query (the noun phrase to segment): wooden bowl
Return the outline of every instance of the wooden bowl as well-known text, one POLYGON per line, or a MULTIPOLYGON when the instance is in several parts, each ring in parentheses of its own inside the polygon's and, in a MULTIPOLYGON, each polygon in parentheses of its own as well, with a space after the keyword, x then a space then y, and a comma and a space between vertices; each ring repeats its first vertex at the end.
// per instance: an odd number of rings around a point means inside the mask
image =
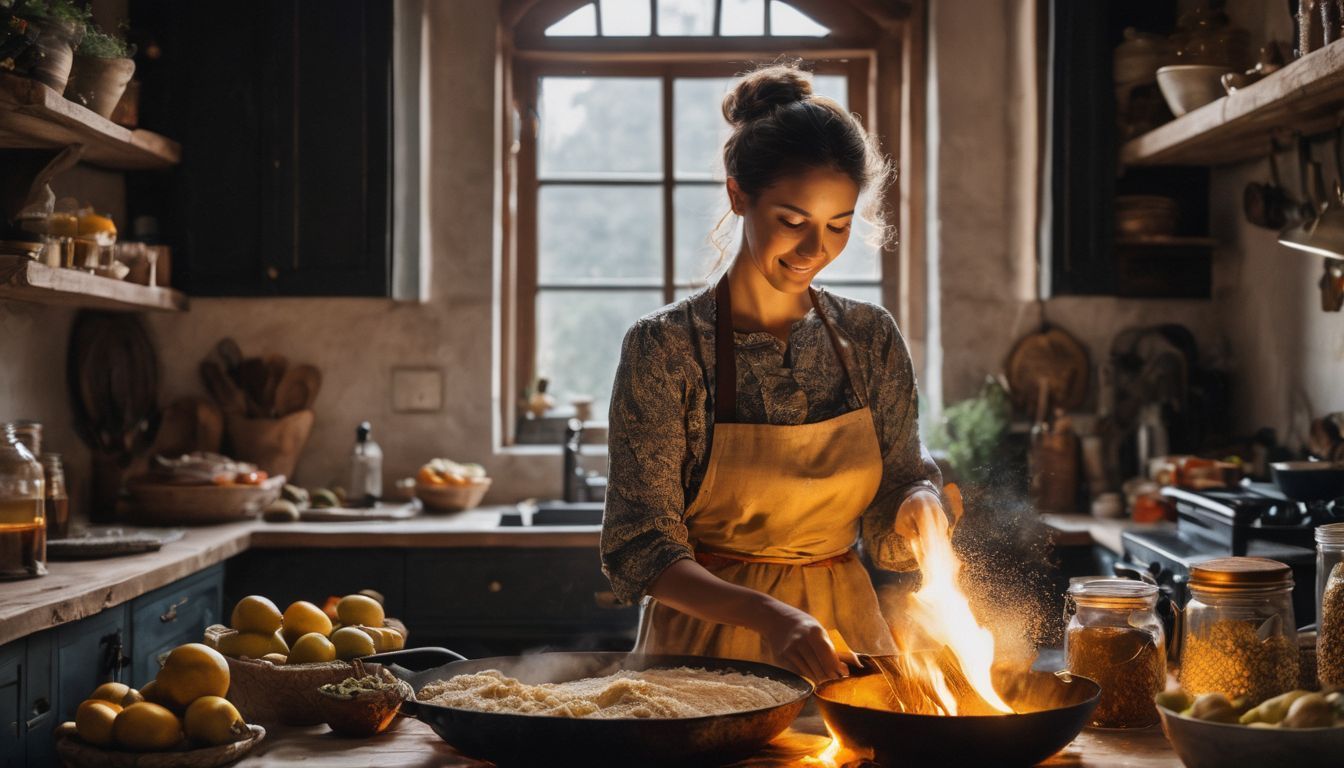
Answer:
POLYGON ((1158 705, 1163 730, 1176 753, 1187 768, 1221 768, 1227 766, 1242 768, 1277 768, 1282 765, 1297 768, 1327 768, 1340 765, 1340 755, 1344 753, 1344 726, 1300 729, 1280 728, 1255 728, 1243 725, 1211 722, 1184 716, 1158 705))
POLYGON ((249 724, 250 737, 227 745, 178 751, 152 752, 133 752, 94 746, 79 740, 74 722, 66 722, 55 728, 56 750, 61 759, 68 768, 215 768, 235 762, 252 750, 266 735, 266 731, 261 725, 249 724))
POLYGON ((199 525, 229 522, 252 518, 263 508, 278 498, 285 483, 285 476, 281 475, 269 478, 259 485, 180 485, 133 479, 126 485, 132 499, 126 511, 133 522, 156 525, 199 525))
POLYGON ((319 690, 318 709, 323 719, 335 733, 344 736, 362 738, 374 736, 386 730, 394 721, 403 701, 413 696, 414 692, 410 685, 402 680, 396 680, 396 686, 387 690, 370 690, 347 696, 342 696, 319 690))
POLYGON ((479 505, 491 485, 491 478, 479 478, 461 486, 447 485, 429 485, 417 482, 415 492, 427 511, 463 511, 471 509, 479 505))

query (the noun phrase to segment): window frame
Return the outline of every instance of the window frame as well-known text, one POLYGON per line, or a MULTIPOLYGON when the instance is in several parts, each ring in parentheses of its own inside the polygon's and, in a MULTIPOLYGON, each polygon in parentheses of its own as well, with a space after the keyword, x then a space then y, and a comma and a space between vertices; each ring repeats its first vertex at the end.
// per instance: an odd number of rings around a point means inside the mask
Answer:
MULTIPOLYGON (((504 222, 499 279, 499 446, 515 446, 523 390, 535 379, 536 299, 539 288, 537 218, 539 193, 536 104, 540 77, 576 75, 660 77, 663 82, 663 171, 661 179, 644 183, 662 187, 664 220, 662 292, 665 303, 673 300, 676 292, 673 199, 677 183, 672 146, 672 81, 678 77, 728 77, 757 63, 783 56, 802 58, 818 74, 845 74, 848 78, 848 107, 862 118, 866 128, 883 138, 884 148, 900 166, 923 165, 906 117, 915 104, 911 90, 923 67, 913 67, 908 37, 922 6, 859 0, 847 4, 826 0, 785 0, 833 31, 821 38, 759 36, 708 37, 545 37, 545 28, 591 0, 521 1, 502 15, 501 44, 502 167, 501 204, 504 222)), ((902 228, 900 242, 879 250, 882 303, 896 312, 899 321, 909 321, 909 307, 922 308, 923 302, 909 296, 905 286, 921 282, 922 271, 912 261, 907 234, 921 247, 922 210, 906 204, 910 180, 902 172, 887 191, 887 221, 902 228)), ((837 286, 868 281, 827 280, 837 286)))

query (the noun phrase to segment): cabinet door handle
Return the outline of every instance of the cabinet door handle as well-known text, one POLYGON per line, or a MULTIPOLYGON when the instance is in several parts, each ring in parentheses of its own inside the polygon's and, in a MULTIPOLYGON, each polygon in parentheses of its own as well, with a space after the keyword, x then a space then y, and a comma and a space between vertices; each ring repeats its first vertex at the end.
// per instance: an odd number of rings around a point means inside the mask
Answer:
POLYGON ((31 710, 34 716, 26 721, 28 731, 30 731, 36 728, 45 720, 50 716, 51 705, 46 697, 41 697, 34 701, 31 710))
POLYGON ((497 580, 491 580, 487 586, 488 591, 492 593, 498 593, 502 591, 503 585, 501 581, 497 580))
POLYGON ((178 608, 187 604, 189 598, 185 597, 179 601, 171 605, 165 613, 161 614, 159 618, 162 623, 170 623, 174 621, 178 618, 178 608))

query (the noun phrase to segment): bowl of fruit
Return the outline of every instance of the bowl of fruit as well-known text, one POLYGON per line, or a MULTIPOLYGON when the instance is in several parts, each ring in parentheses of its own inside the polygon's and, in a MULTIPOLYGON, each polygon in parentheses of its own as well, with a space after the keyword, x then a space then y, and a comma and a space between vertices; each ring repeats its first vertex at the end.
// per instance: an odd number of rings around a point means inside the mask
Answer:
POLYGON ((263 726, 247 723, 225 695, 230 685, 230 671, 224 656, 202 644, 192 643, 171 650, 156 678, 138 691, 120 683, 104 683, 77 707, 75 720, 56 727, 56 751, 67 766, 78 768, 215 768, 239 760, 266 736, 263 726))
POLYGON ((279 497, 285 482, 284 476, 269 476, 254 465, 213 454, 195 453, 172 459, 156 455, 152 470, 126 481, 130 500, 126 513, 134 522, 152 525, 191 525, 220 523, 250 518, 279 497))
POLYGON ((423 465, 416 474, 415 495, 428 511, 440 511, 449 512, 469 510, 480 504, 491 484, 491 480, 481 465, 472 463, 460 463, 446 459, 436 458, 423 465))
POLYGON ((387 618, 376 593, 360 593, 329 600, 325 609, 307 601, 295 601, 282 613, 272 600, 255 594, 244 598, 233 609, 230 626, 214 625, 205 630, 205 644, 217 649, 225 658, 231 674, 228 696, 249 721, 265 724, 312 725, 324 722, 318 708, 319 686, 343 681, 352 675, 352 659, 405 647, 406 629, 398 620, 387 618))
POLYGON ((1287 766, 1298 768, 1323 768, 1340 765, 1340 755, 1344 753, 1344 692, 1318 692, 1295 690, 1251 705, 1240 699, 1231 699, 1220 693, 1206 693, 1196 697, 1180 690, 1160 693, 1155 700, 1165 734, 1185 766, 1189 768, 1211 768, 1235 765, 1247 768, 1287 766))

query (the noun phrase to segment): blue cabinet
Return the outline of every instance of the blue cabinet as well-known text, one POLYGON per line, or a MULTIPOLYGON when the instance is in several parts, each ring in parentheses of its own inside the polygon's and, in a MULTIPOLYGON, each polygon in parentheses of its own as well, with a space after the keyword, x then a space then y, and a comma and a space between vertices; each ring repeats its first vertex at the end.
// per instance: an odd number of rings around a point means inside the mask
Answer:
POLYGON ((224 568, 217 565, 90 617, 41 632, 0 647, 0 767, 57 765, 52 734, 56 724, 72 719, 80 703, 102 682, 117 681, 139 687, 156 675, 159 656, 180 644, 201 640, 205 627, 220 620, 224 568))

